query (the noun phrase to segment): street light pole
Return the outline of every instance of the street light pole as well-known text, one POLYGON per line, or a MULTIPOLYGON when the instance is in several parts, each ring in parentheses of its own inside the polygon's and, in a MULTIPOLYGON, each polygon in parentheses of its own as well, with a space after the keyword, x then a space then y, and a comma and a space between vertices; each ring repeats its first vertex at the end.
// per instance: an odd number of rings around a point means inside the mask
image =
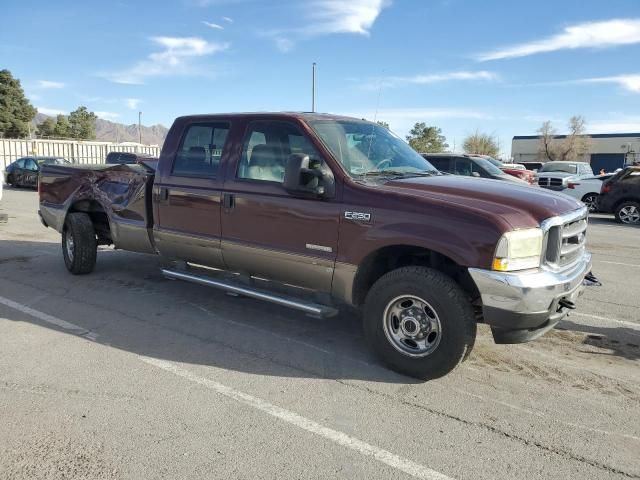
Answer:
POLYGON ((313 62, 312 67, 312 107, 311 111, 315 113, 315 99, 316 79, 316 64, 317 63, 313 62))

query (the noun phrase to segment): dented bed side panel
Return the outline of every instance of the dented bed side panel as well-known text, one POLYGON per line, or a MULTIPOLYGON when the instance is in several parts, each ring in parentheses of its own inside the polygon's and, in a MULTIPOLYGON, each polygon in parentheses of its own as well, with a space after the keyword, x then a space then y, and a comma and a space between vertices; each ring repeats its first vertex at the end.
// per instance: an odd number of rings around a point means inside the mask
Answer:
POLYGON ((111 242, 118 248, 147 253, 155 253, 152 236, 153 218, 151 204, 151 195, 154 172, 142 166, 134 165, 61 166, 56 165, 47 165, 42 168, 40 175, 40 207, 43 221, 61 233, 68 211, 84 211, 97 218, 104 214, 108 220, 108 231, 111 242))

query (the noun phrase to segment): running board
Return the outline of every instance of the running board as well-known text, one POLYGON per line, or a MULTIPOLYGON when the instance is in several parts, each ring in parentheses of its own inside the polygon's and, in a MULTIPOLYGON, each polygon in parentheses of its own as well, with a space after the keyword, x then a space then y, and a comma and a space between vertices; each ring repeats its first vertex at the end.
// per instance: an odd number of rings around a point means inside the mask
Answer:
POLYGON ((166 269, 162 269, 162 273, 167 279, 182 280, 201 285, 210 287, 256 299, 266 301, 290 308, 299 310, 311 315, 326 318, 336 315, 339 311, 335 308, 286 296, 278 295, 262 290, 251 288, 228 281, 224 281, 201 275, 197 275, 185 272, 166 269))

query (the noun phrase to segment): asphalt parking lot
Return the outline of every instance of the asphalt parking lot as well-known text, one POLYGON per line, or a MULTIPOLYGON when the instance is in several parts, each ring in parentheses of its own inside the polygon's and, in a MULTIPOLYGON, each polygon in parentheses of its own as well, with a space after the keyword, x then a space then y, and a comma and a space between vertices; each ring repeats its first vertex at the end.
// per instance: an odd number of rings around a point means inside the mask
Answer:
POLYGON ((347 312, 322 321, 280 307, 162 278, 158 258, 101 248, 94 274, 74 277, 64 269, 57 232, 39 225, 35 191, 6 189, 0 211, 9 214, 9 223, 0 223, 0 479, 285 478, 569 479, 640 479, 640 228, 617 225, 611 217, 594 215, 587 238, 594 257, 594 272, 605 285, 588 289, 574 314, 542 339, 526 345, 494 346, 488 330, 482 327, 472 357, 459 369, 443 379, 422 384, 381 367, 363 344, 358 318, 347 312))

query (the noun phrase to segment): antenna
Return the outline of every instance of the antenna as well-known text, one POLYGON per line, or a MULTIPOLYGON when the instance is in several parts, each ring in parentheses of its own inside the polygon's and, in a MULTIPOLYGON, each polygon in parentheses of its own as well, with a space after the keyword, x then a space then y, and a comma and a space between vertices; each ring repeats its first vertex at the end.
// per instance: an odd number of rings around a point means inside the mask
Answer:
POLYGON ((316 62, 313 62, 312 67, 312 103, 311 112, 315 112, 315 100, 316 80, 316 62))
POLYGON ((378 92, 373 122, 368 149, 367 156, 367 160, 369 160, 370 156, 371 147, 373 142, 373 135, 378 113, 381 95, 382 83, 382 79, 384 75, 384 70, 382 70, 380 80, 379 78, 378 92))

